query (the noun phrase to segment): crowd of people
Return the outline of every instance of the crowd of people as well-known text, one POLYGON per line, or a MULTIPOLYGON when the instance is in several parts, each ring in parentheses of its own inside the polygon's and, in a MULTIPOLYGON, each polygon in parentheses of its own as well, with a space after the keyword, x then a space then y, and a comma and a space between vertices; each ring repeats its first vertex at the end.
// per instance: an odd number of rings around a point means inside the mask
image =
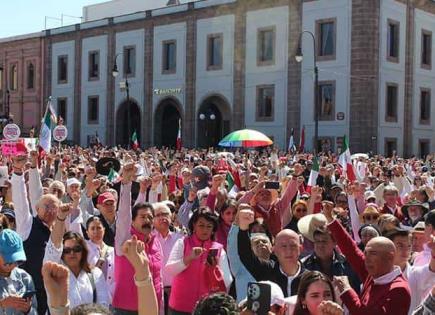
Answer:
POLYGON ((43 154, 34 151, 10 157, 0 157, 0 314, 80 314, 203 315, 207 314, 344 315, 426 315, 435 313, 435 154, 424 159, 358 155, 352 162, 357 179, 351 179, 332 153, 319 154, 284 152, 274 148, 226 151, 156 148, 133 150, 96 146, 87 148, 75 147, 54 148, 43 154))

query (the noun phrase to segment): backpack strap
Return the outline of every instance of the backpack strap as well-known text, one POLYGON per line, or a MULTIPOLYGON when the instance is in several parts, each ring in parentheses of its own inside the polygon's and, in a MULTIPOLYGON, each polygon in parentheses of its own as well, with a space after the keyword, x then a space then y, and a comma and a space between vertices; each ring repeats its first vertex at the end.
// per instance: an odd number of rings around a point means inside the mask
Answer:
POLYGON ((94 277, 92 273, 93 272, 89 272, 88 274, 87 272, 87 275, 91 283, 92 288, 93 292, 93 303, 95 304, 97 301, 97 295, 95 281, 94 277))

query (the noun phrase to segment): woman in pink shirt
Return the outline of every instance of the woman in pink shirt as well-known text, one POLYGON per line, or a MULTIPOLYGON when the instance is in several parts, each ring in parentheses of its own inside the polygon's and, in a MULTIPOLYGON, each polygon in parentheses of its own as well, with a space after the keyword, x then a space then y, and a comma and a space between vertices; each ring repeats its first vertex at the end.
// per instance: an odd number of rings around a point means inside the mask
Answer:
POLYGON ((218 218, 207 206, 196 211, 193 215, 189 223, 190 235, 183 239, 179 239, 174 246, 164 270, 164 272, 169 274, 174 277, 171 294, 169 301, 169 314, 174 315, 184 315, 191 314, 197 301, 204 295, 218 291, 228 290, 232 281, 227 258, 225 251, 220 243, 214 241, 214 237, 218 227, 218 218), (218 279, 216 275, 220 275, 221 279, 218 279))

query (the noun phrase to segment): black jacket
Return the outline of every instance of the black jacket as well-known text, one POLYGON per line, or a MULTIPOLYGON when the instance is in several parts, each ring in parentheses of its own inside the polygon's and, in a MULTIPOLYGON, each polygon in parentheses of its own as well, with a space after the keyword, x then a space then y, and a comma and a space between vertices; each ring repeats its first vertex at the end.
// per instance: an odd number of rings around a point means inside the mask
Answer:
POLYGON ((281 272, 279 262, 272 260, 272 259, 266 262, 259 260, 252 251, 250 239, 248 231, 239 230, 238 237, 238 253, 243 264, 256 280, 257 281, 271 281, 277 283, 281 288, 285 297, 296 295, 298 290, 301 277, 306 271, 306 270, 301 262, 301 270, 298 276, 294 278, 291 284, 291 294, 289 295, 287 289, 288 281, 288 277, 281 272))
MULTIPOLYGON (((353 270, 350 265, 347 261, 345 257, 334 250, 334 254, 331 268, 332 270, 332 275, 327 276, 347 276, 349 280, 350 284, 354 290, 358 293, 360 292, 361 283, 357 275, 353 270)), ((326 275, 326 273, 322 270, 320 261, 314 253, 302 259, 302 262, 308 270, 316 271, 320 271, 326 275)))

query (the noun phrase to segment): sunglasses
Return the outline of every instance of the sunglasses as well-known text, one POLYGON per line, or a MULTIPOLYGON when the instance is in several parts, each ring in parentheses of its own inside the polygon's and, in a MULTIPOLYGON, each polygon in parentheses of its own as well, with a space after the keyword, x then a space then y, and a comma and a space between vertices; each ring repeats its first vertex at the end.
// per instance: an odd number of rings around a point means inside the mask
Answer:
POLYGON ((71 248, 67 247, 66 246, 63 250, 63 254, 79 253, 83 251, 83 247, 81 245, 77 245, 71 248))
POLYGON ((363 219, 368 220, 376 220, 380 217, 377 215, 367 215, 363 217, 365 218, 363 219))
POLYGON ((300 213, 307 212, 307 209, 305 208, 296 208, 295 211, 296 212, 300 213))

